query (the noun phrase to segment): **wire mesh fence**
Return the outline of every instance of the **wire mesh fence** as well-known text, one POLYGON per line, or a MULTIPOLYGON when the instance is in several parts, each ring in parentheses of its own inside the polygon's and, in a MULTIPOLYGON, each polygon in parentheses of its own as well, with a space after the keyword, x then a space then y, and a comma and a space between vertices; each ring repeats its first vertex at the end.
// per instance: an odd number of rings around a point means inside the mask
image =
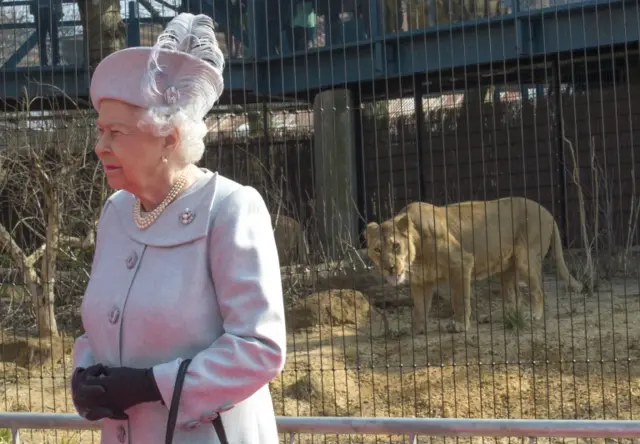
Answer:
MULTIPOLYGON (((270 385, 277 416, 600 419, 637 419, 640 412, 640 276, 638 220, 640 216, 638 68, 639 4, 629 1, 587 2, 345 1, 279 2, 271 7, 261 0, 219 2, 163 0, 124 2, 80 0, 76 3, 0 3, 0 53, 3 113, 0 119, 0 367, 3 412, 74 412, 69 391, 72 342, 82 332, 79 307, 90 274, 97 218, 109 191, 94 151, 96 114, 88 109, 87 80, 95 64, 113 50, 137 44, 151 45, 167 20, 181 10, 214 15, 227 60, 227 91, 207 118, 207 149, 200 165, 258 189, 270 210, 280 260, 288 335, 286 368, 270 385), (44 15, 55 35, 43 61, 36 29, 45 32, 44 15)), ((29 431, 22 434, 22 442, 99 442, 99 432, 29 431)), ((335 435, 297 437, 297 442, 404 442, 405 437, 335 435)), ((0 429, 0 443, 11 440, 10 431, 0 429)), ((445 441, 443 437, 420 437, 418 442, 445 441)), ((506 442, 507 437, 481 440, 506 442)))

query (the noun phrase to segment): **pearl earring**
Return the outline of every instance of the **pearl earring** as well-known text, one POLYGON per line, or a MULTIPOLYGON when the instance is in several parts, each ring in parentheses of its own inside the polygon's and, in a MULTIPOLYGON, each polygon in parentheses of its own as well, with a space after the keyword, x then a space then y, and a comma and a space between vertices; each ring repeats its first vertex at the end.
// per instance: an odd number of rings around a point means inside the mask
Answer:
POLYGON ((165 163, 166 165, 167 161, 167 157, 163 155, 161 159, 163 163, 165 163))

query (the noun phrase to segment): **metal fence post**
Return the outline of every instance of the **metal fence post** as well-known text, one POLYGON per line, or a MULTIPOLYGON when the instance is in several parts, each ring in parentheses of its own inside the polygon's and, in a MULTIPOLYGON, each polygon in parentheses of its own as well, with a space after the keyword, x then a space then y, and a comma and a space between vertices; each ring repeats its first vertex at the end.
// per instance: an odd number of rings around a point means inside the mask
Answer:
POLYGON ((129 18, 127 22, 127 46, 129 47, 140 46, 140 25, 138 9, 138 5, 136 1, 129 1, 128 5, 129 13, 129 18))
POLYGON ((20 439, 20 432, 18 428, 12 427, 11 429, 12 439, 12 443, 15 444, 20 444, 21 440, 20 439))

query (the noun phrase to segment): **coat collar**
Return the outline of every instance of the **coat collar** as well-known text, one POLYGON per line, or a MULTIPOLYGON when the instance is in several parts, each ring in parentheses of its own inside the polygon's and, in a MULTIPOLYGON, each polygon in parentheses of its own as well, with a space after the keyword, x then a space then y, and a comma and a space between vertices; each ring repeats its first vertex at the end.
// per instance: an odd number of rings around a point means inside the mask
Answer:
POLYGON ((145 230, 140 230, 135 224, 133 216, 134 195, 123 190, 117 191, 108 200, 108 205, 114 209, 120 223, 124 230, 131 239, 139 243, 155 247, 170 247, 188 243, 207 236, 210 227, 211 207, 215 191, 218 174, 205 170, 206 176, 192 186, 197 187, 185 193, 169 204, 155 222, 145 230), (205 181, 204 185, 200 181, 205 181))

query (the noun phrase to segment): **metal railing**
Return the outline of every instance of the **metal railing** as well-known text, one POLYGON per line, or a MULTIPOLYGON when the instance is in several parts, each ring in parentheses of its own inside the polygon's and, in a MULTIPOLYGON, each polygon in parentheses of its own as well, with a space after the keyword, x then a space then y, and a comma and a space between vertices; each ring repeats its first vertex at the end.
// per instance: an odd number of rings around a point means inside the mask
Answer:
MULTIPOLYGON (((566 438, 623 438, 640 439, 640 421, 628 420, 607 420, 485 419, 429 418, 371 418, 349 417, 277 417, 278 432, 290 434, 290 443, 295 443, 296 435, 302 433, 320 434, 391 435, 404 435, 409 437, 409 443, 416 444, 418 436, 471 437, 527 437, 531 439, 547 437, 566 438)), ((13 443, 20 443, 20 429, 47 429, 100 430, 100 421, 92 422, 85 420, 76 414, 11 412, 13 413, 0 413, 0 428, 11 429, 13 443)))

